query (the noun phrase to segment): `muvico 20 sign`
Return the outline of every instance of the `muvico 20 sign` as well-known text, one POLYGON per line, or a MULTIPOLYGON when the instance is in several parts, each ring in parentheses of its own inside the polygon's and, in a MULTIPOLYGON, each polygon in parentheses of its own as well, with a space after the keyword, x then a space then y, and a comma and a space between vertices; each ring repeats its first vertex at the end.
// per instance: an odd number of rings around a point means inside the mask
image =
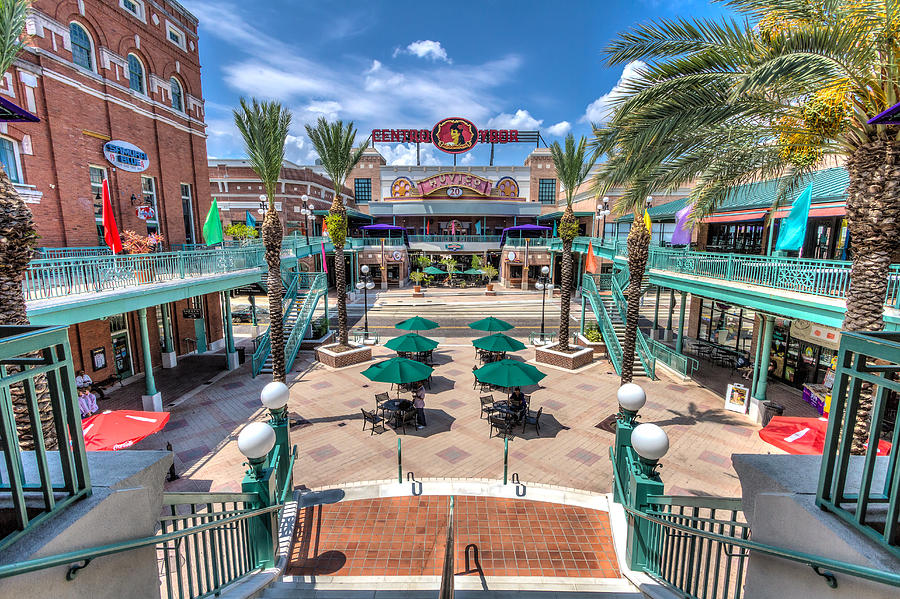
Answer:
POLYGON ((525 140, 520 138, 524 133, 532 142, 537 136, 537 132, 502 129, 486 129, 478 130, 472 122, 460 117, 449 117, 441 120, 430 129, 372 129, 372 143, 431 143, 444 152, 456 154, 465 152, 471 149, 478 143, 489 143, 494 144, 517 143, 525 140))
POLYGON ((147 154, 138 147, 128 142, 117 140, 112 140, 105 143, 103 149, 104 155, 109 162, 115 166, 130 172, 143 172, 149 167, 149 159, 147 154))

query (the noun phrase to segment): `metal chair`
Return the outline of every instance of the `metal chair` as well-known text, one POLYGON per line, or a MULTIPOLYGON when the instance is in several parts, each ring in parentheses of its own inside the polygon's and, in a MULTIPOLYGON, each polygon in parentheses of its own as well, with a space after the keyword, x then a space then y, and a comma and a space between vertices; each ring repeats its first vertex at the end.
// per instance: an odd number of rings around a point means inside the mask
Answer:
POLYGON ((529 410, 528 411, 522 421, 523 425, 522 432, 524 433, 527 425, 532 423, 535 427, 536 435, 540 436, 539 420, 542 414, 543 406, 535 413, 529 410))
POLYGON ((493 406, 494 400, 492 395, 480 396, 481 410, 481 416, 482 418, 486 415, 490 416, 495 410, 493 406))
POLYGON ((375 411, 367 411, 361 408, 363 419, 363 426, 362 430, 365 431, 367 424, 371 423, 371 431, 370 436, 374 435, 376 427, 380 427, 379 435, 387 430, 384 424, 384 418, 377 415, 375 411))
POLYGON ((496 429, 498 437, 507 438, 512 437, 512 428, 513 424, 512 421, 502 417, 492 415, 488 417, 490 425, 489 437, 490 439, 496 429))

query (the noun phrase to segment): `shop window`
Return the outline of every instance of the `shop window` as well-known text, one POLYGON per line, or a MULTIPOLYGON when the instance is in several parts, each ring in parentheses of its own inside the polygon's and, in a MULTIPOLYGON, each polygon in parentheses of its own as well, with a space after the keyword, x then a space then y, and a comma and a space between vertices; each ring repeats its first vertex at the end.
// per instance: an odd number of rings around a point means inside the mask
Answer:
POLYGON ((185 234, 185 242, 190 244, 195 243, 191 187, 189 184, 180 184, 185 234))
POLYGON ((129 74, 129 87, 134 91, 143 94, 145 93, 144 74, 144 69, 140 60, 133 54, 129 54, 127 58, 127 62, 129 74))
POLYGON ((12 140, 5 138, 0 138, 0 162, 10 180, 14 183, 23 183, 21 172, 17 143, 12 140))
POLYGON ((357 203, 363 203, 371 201, 372 193, 372 189, 371 178, 354 178, 354 195, 357 203))
POLYGON ((98 245, 102 246, 106 245, 103 235, 102 212, 102 183, 106 178, 106 169, 102 167, 89 166, 91 197, 93 204, 95 222, 97 227, 98 245))
POLYGON ((148 234, 157 233, 159 228, 158 223, 159 216, 158 211, 157 194, 154 177, 141 176, 142 186, 142 193, 145 205, 150 206, 153 210, 153 217, 146 220, 148 234))
POLYGON ((182 86, 176 78, 172 77, 170 81, 171 105, 173 109, 182 112, 184 111, 184 107, 182 86))
POLYGON ((556 204, 556 179, 539 179, 538 199, 540 203, 551 204, 556 204))
POLYGON ((77 65, 92 71, 94 70, 93 49, 92 41, 88 33, 82 26, 74 22, 70 24, 70 38, 73 58, 73 62, 77 65))

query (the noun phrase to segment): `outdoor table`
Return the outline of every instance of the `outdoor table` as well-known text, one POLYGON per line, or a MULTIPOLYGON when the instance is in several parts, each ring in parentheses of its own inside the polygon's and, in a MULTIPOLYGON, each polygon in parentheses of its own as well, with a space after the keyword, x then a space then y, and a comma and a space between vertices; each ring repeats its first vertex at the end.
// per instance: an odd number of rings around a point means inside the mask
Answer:
POLYGON ((495 402, 492 406, 495 411, 501 414, 506 418, 518 421, 520 417, 524 412, 519 412, 512 408, 507 401, 502 401, 498 402, 495 402))
POLYGON ((393 399, 384 402, 379 406, 382 410, 382 415, 387 423, 389 421, 395 421, 392 426, 399 426, 399 419, 401 412, 400 405, 403 400, 397 399, 393 399), (385 412, 390 412, 390 418, 385 417, 385 412))

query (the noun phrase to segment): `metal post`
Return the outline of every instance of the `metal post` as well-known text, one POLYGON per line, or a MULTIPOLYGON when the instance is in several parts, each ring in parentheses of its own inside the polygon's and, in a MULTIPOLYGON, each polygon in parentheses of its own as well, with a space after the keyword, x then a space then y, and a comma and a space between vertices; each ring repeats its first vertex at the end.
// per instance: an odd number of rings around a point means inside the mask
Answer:
POLYGON ((767 382, 771 351, 772 341, 774 330, 774 317, 770 315, 766 315, 761 359, 760 360, 760 368, 756 391, 753 396, 759 402, 765 401, 766 397, 767 382))
MULTIPOLYGON (((364 292, 364 318, 365 338, 368 339, 369 329, 368 330, 367 309, 367 304, 368 306, 367 297, 367 290, 368 288, 366 284, 363 288, 364 292)), ((365 278, 368 279, 368 277, 365 278)))
POLYGON ((680 354, 683 353, 684 330, 684 326, 686 303, 687 293, 683 290, 681 293, 681 301, 679 309, 679 319, 678 336, 676 342, 676 352, 680 354))
POLYGON ((674 331, 673 322, 674 311, 675 295, 675 291, 673 287, 670 291, 670 296, 668 312, 668 324, 667 329, 670 331, 674 331))
MULTIPOLYGON (((626 456, 626 451, 630 450, 632 432, 634 428, 634 423, 637 413, 626 410, 620 407, 620 411, 617 415, 617 422, 615 435, 614 460, 614 467, 616 470, 616 476, 621 479, 628 476, 628 468, 626 456)), ((614 502, 624 503, 624 498, 620 496, 618 489, 619 485, 613 485, 614 502)), ((625 481, 623 481, 623 488, 625 481)))
POLYGON ((762 335, 764 331, 765 322, 763 316, 761 323, 761 328, 757 331, 755 351, 755 358, 753 364, 753 374, 751 380, 751 386, 750 388, 751 396, 753 396, 755 391, 759 376, 759 370, 761 357, 762 339, 762 335))
MULTIPOLYGON (((545 309, 546 287, 546 283, 543 284, 542 291, 542 308, 541 331, 541 341, 544 342, 545 328, 545 309)), ((541 278, 546 279, 546 276, 541 278)))
POLYGON ((143 362, 145 374, 145 394, 142 398, 142 404, 145 411, 161 411, 162 407, 161 396, 156 389, 153 371, 148 329, 146 308, 140 308, 138 311, 143 362))
POLYGON ((324 306, 324 313, 326 325, 326 335, 330 330, 330 323, 328 305, 328 298, 327 283, 326 288, 323 294, 324 306))
MULTIPOLYGON (((658 532, 658 525, 642 518, 632 518, 628 525, 626 547, 626 562, 632 570, 643 571, 650 563, 650 557, 654 550, 650 544, 654 534, 658 532)), ((664 494, 664 486, 657 473, 649 473, 642 467, 638 472, 632 471, 629 476, 629 505, 637 510, 646 511, 651 507, 649 497, 664 494)), ((629 443, 628 451, 633 451, 629 443)))
MULTIPOLYGON (((277 512, 271 512, 252 518, 249 523, 248 530, 249 543, 252 549, 250 553, 256 557, 256 567, 269 568, 274 566, 277 549, 278 531, 276 520, 277 512)), ((266 467, 261 469, 258 476, 251 469, 245 476, 242 482, 242 492, 256 495, 258 499, 253 507, 260 508, 275 505, 278 500, 276 494, 274 470, 268 467, 268 459, 266 467)))
POLYGON ((251 324, 254 326, 258 326, 256 310, 255 295, 249 295, 249 299, 251 306, 251 324))
POLYGON ((174 351, 171 327, 171 320, 169 314, 169 308, 168 304, 162 304, 156 308, 162 311, 161 313, 164 335, 164 350, 166 353, 170 353, 174 351))
POLYGON ((397 450, 398 472, 398 483, 403 484, 402 475, 402 465, 401 438, 398 437, 397 450))
POLYGON ((235 353, 234 336, 233 329, 231 303, 230 300, 230 291, 223 291, 223 297, 225 309, 225 329, 224 329, 227 353, 235 353))
POLYGON ((654 338, 659 328, 658 324, 659 322, 659 305, 661 293, 661 288, 657 285, 656 291, 654 311, 653 326, 653 333, 650 338, 654 338))
POLYGON ((279 494, 287 487, 293 488, 293 480, 292 473, 290 469, 290 459, 291 449, 289 429, 289 419, 287 415, 287 408, 285 407, 278 411, 270 411, 271 417, 268 424, 275 430, 276 442, 270 456, 275 455, 279 455, 278 466, 278 480, 281 486, 277 490, 279 494))
POLYGON ((503 484, 505 485, 507 484, 508 464, 508 437, 504 437, 504 463, 503 484))
POLYGON ((575 278, 576 282, 576 289, 580 289, 581 285, 582 267, 583 254, 579 253, 578 267, 577 269, 575 278))
POLYGON ((585 319, 585 315, 586 301, 584 296, 582 293, 581 302, 581 311, 580 330, 580 334, 584 337, 585 319))

